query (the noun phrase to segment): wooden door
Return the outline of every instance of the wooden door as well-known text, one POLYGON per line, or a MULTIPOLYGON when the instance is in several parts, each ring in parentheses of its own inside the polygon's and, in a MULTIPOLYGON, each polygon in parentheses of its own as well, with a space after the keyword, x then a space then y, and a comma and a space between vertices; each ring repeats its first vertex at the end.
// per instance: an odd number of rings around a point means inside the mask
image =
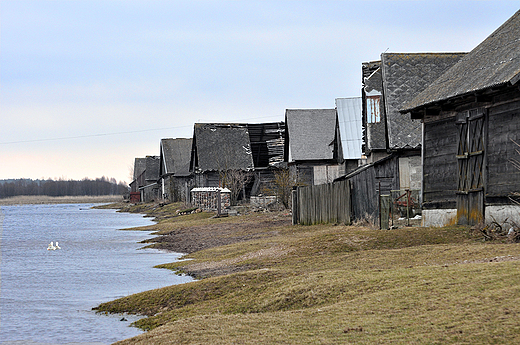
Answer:
POLYGON ((458 113, 456 121, 458 129, 458 150, 457 154, 458 170, 457 213, 458 224, 467 224, 474 225, 484 220, 484 195, 485 183, 484 176, 485 154, 486 120, 486 116, 485 109, 480 108, 458 113))

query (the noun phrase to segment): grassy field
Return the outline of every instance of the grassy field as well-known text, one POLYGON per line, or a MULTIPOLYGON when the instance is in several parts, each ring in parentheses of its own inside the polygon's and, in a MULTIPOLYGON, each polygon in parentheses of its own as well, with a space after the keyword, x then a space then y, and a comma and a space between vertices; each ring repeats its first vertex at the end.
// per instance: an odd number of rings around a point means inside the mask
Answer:
MULTIPOLYGON (((467 227, 427 228, 401 228, 393 230, 375 230, 367 227, 334 225, 304 226, 279 225, 263 232, 252 224, 262 224, 259 220, 290 219, 282 213, 253 214, 237 217, 214 219, 202 214, 168 218, 165 212, 156 225, 149 227, 166 236, 172 232, 194 227, 227 226, 227 222, 245 225, 231 228, 252 238, 222 246, 214 246, 186 255, 190 260, 161 266, 181 272, 212 272, 202 280, 140 293, 100 305, 97 312, 130 312, 149 316, 136 322, 136 326, 150 331, 134 338, 122 341, 117 344, 470 344, 520 344, 520 244, 484 242, 467 227)), ((233 236, 237 234, 222 233, 218 236, 233 236)))

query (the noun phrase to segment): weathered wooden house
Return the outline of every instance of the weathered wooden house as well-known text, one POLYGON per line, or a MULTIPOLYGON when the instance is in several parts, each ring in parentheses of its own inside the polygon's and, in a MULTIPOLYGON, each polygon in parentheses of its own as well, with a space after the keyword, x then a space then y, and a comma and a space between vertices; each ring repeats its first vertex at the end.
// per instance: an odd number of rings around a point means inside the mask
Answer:
POLYGON ((364 165, 342 177, 351 181, 352 191, 353 217, 358 218, 378 218, 379 194, 398 196, 408 189, 420 196, 422 169, 421 152, 422 134, 420 121, 414 121, 399 112, 400 107, 415 97, 444 72, 460 60, 464 53, 382 53, 380 61, 362 63, 363 86, 362 97, 363 149, 367 165, 364 165))
POLYGON ((289 168, 297 174, 301 183, 308 185, 316 185, 331 182, 338 177, 344 174, 343 155, 339 125, 336 109, 287 109, 285 114, 286 132, 285 130, 284 156, 289 168))
POLYGON ((161 198, 160 187, 158 183, 159 177, 159 156, 148 156, 144 158, 135 158, 133 175, 134 179, 130 184, 130 202, 146 202, 158 200, 161 198))
POLYGON ((495 220, 502 222, 507 218, 520 224, 519 207, 510 201, 511 192, 520 191, 520 172, 510 161, 519 158, 515 141, 520 144, 520 92, 519 88, 520 72, 520 10, 462 59, 401 109, 402 114, 422 121, 423 139, 423 225, 442 225, 452 222, 463 224, 495 220))
POLYGON ((181 201, 186 202, 190 200, 189 193, 193 183, 192 175, 190 172, 190 164, 192 144, 192 139, 182 138, 170 139, 172 138, 161 139, 160 148, 160 177, 161 191, 163 199, 173 202, 181 201))
POLYGON ((461 59, 466 53, 382 53, 380 61, 366 63, 362 64, 363 84, 362 93, 363 105, 363 122, 365 130, 365 154, 368 163, 374 162, 391 154, 396 154, 398 158, 398 164, 399 184, 396 189, 412 189, 421 190, 421 150, 422 134, 420 121, 412 120, 398 111, 401 107, 416 96, 433 82, 443 73, 461 59))
POLYGON ((190 170, 194 175, 194 187, 226 187, 222 185, 222 172, 229 171, 239 171, 248 172, 254 169, 253 157, 247 124, 230 124, 216 123, 212 124, 204 123, 198 123, 194 125, 194 132, 191 153, 190 170))
POLYGON ((141 193, 138 188, 144 186, 144 175, 140 176, 146 168, 146 158, 135 158, 134 162, 133 173, 133 179, 129 186, 130 186, 130 202, 141 202, 141 193))

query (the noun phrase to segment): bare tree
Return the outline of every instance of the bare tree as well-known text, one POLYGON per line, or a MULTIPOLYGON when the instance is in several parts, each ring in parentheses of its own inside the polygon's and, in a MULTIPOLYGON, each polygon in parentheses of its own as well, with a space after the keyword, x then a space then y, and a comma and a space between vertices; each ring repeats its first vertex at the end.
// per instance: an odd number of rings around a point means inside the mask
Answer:
POLYGON ((304 185, 296 172, 292 171, 288 168, 280 168, 274 172, 274 179, 270 186, 266 188, 266 192, 270 194, 274 194, 277 198, 280 203, 286 208, 290 207, 291 196, 291 192, 294 186, 302 186, 304 185))
POLYGON ((231 205, 236 205, 241 191, 244 190, 246 184, 250 182, 252 178, 251 173, 247 171, 236 169, 230 169, 226 170, 219 170, 219 176, 222 187, 227 188, 231 191, 230 199, 231 205))

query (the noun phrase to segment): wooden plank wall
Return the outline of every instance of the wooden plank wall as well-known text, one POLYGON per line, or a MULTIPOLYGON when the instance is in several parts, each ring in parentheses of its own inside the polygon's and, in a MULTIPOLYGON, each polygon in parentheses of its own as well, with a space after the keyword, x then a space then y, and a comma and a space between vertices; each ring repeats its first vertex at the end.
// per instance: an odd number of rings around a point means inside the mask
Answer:
POLYGON ((520 148, 515 145, 512 140, 520 144, 520 101, 516 101, 489 108, 488 113, 489 118, 488 125, 487 152, 486 151, 487 169, 486 197, 498 197, 507 198, 512 191, 520 191, 520 171, 517 170, 509 160, 514 159, 520 161, 520 155, 516 150, 520 148))
POLYGON ((351 219, 350 184, 349 180, 319 185, 314 185, 303 187, 298 187, 297 192, 297 210, 298 214, 297 221, 299 224, 306 225, 325 223, 337 223, 350 224, 351 219))
POLYGON ((458 134, 454 116, 438 121, 425 123, 424 134, 424 145, 423 152, 424 156, 423 175, 423 208, 427 209, 446 208, 456 208, 456 197, 458 172, 456 154, 457 156, 457 142, 458 134))
POLYGON ((386 195, 391 194, 391 190, 399 190, 399 184, 398 157, 392 157, 392 158, 384 160, 368 168, 349 178, 352 185, 352 204, 353 218, 358 219, 371 219, 375 221, 379 218, 379 185, 381 188, 381 194, 386 195))

